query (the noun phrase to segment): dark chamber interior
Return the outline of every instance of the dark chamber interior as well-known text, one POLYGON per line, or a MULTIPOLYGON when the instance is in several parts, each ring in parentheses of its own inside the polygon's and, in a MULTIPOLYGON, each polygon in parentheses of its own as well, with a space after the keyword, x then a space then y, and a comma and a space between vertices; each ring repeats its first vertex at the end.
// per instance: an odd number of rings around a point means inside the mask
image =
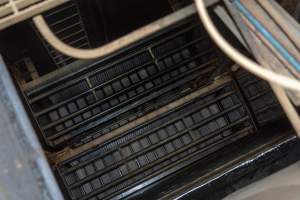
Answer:
MULTIPOLYGON (((16 25, 0 33, 0 51, 13 76, 38 136, 45 150, 49 156, 49 160, 65 198, 75 200, 126 199, 171 199, 176 196, 176 192, 189 191, 198 183, 214 176, 206 176, 214 169, 224 166, 229 162, 271 141, 281 142, 286 137, 292 137, 293 133, 272 91, 267 83, 240 69, 236 71, 230 70, 233 63, 212 43, 195 13, 175 24, 104 58, 85 61, 73 59, 60 53, 49 45, 39 34, 30 20, 16 25), (80 153, 65 158, 58 153, 73 150, 80 153), (197 182, 198 178, 207 177, 197 182)), ((73 46, 81 48, 91 48, 103 45, 173 12, 191 2, 186 1, 94 0, 70 1, 43 14, 49 25, 59 38, 73 46)), ((278 145, 277 150, 249 164, 247 168, 240 168, 236 174, 226 174, 210 184, 199 188, 182 197, 184 199, 219 199, 244 185, 269 174, 297 160, 298 140, 288 144, 278 145)), ((212 16, 225 37, 243 51, 241 46, 217 16, 212 16)))

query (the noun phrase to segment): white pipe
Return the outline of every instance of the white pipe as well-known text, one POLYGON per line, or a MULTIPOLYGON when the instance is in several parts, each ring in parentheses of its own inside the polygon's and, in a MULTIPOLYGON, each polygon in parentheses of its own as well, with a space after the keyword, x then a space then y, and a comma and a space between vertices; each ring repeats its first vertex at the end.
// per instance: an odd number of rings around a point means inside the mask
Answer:
POLYGON ((281 86, 287 89, 294 90, 300 92, 300 81, 291 78, 277 73, 270 70, 264 68, 241 53, 230 45, 221 35, 214 25, 210 17, 206 8, 204 0, 195 0, 197 9, 198 9, 198 13, 203 24, 207 31, 211 37, 223 52, 234 61, 242 67, 259 77, 263 79, 281 86))
POLYGON ((65 43, 58 38, 50 29, 42 15, 39 15, 33 18, 33 22, 38 30, 48 43, 54 47, 55 49, 64 54, 78 59, 93 59, 102 57, 110 54, 133 43, 161 30, 195 13, 196 13, 196 8, 192 5, 178 11, 141 28, 136 30, 131 33, 100 47, 92 49, 83 49, 75 48, 65 43))
POLYGON ((215 42, 231 59, 237 63, 242 67, 263 79, 269 81, 273 90, 285 112, 292 125, 300 138, 300 119, 298 114, 294 107, 287 96, 285 92, 281 87, 284 87, 288 89, 292 89, 300 92, 300 85, 298 80, 294 79, 294 80, 290 78, 273 72, 264 68, 250 59, 245 56, 235 49, 223 38, 214 25, 210 17, 206 8, 204 0, 195 0, 199 15, 201 20, 207 31, 215 42))
POLYGON ((278 100, 286 114, 288 118, 296 132, 298 136, 299 138, 300 136, 300 119, 298 114, 294 107, 287 96, 285 91, 279 86, 275 84, 271 84, 271 86, 278 100))

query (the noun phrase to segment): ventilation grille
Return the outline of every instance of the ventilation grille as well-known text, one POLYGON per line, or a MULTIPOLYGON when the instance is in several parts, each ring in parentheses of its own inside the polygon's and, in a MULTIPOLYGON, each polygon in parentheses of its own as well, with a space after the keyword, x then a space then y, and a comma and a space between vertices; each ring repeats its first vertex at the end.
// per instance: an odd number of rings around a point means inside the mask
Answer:
POLYGON ((254 131, 250 116, 243 104, 242 98, 234 84, 230 82, 196 99, 189 102, 182 107, 175 109, 165 114, 146 124, 124 134, 117 139, 105 145, 97 148, 63 163, 59 167, 59 173, 71 199, 77 200, 86 199, 95 200, 112 199, 121 199, 127 195, 160 179, 208 155, 230 143, 243 137, 254 131))
MULTIPOLYGON (((93 70, 86 74, 81 72, 82 77, 76 78, 71 78, 67 81, 44 88, 42 91, 35 93, 29 92, 27 96, 34 115, 45 138, 49 145, 54 146, 72 142, 72 145, 80 145, 121 126, 174 100, 198 87, 205 85, 208 81, 215 68, 216 56, 210 41, 203 31, 198 22, 190 19, 183 25, 166 33, 147 44, 151 45, 143 46, 133 52, 131 50, 114 59, 114 63, 108 63, 104 65, 100 62, 93 65, 93 70)), ((89 68, 87 65, 81 68, 89 68)))
MULTIPOLYGON (((87 33, 84 26, 79 10, 78 6, 75 1, 71 1, 64 4, 43 14, 44 17, 48 25, 56 36, 65 43, 74 47, 79 48, 90 48, 90 45, 87 33)), ((65 55, 59 52, 55 49, 43 38, 39 32, 35 29, 40 39, 43 43, 49 54, 58 68, 63 67, 75 61, 76 59, 65 55)))
POLYGON ((68 1, 69 0, 0 0, 0 30, 19 22, 20 22, 27 19, 40 13, 48 10, 55 7, 68 1))
POLYGON ((283 112, 276 97, 272 91, 268 83, 243 70, 239 70, 237 74, 237 79, 243 90, 247 100, 250 104, 251 108, 253 111, 257 121, 258 125, 261 126, 277 119, 282 116, 283 116, 283 112))

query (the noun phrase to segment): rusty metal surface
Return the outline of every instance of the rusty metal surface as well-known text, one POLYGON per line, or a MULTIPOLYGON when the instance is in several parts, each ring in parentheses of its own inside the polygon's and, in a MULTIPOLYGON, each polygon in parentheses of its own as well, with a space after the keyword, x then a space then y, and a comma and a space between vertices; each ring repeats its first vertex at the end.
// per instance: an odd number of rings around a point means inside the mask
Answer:
MULTIPOLYGON (((115 53, 119 50, 127 46, 144 38, 178 22, 184 19, 189 16, 191 16, 196 13, 196 9, 194 5, 191 5, 167 16, 156 21, 122 37, 102 47, 108 50, 104 50, 111 53, 115 53)), ((88 61, 79 61, 71 65, 66 68, 62 68, 52 72, 38 79, 28 83, 22 86, 22 91, 27 91, 37 87, 41 85, 45 85, 55 79, 65 78, 67 76, 71 76, 68 74, 71 74, 78 70, 78 63, 91 63, 89 59, 88 61)), ((99 59, 93 59, 92 63, 94 62, 99 59)))
POLYGON ((115 130, 92 141, 84 145, 74 149, 67 148, 55 154, 52 160, 58 163, 71 158, 90 149, 94 148, 101 144, 103 144, 133 128, 143 124, 151 120, 164 113, 166 113, 171 110, 181 106, 205 93, 218 87, 233 79, 227 76, 226 76, 219 79, 213 84, 209 85, 194 92, 163 107, 135 120, 134 121, 115 130))
POLYGON ((254 132, 249 113, 245 110, 245 106, 242 103, 242 98, 234 83, 230 82, 219 87, 170 111, 163 113, 155 119, 154 119, 126 132, 119 137, 89 150, 58 165, 58 171, 72 199, 86 199, 97 196, 98 199, 118 199, 124 197, 152 184, 169 175, 175 173, 194 162, 207 156, 211 156, 215 151, 241 138, 254 132), (212 110, 211 107, 215 107, 216 111, 212 110), (99 163, 104 163, 101 168, 99 163), (129 170, 123 171, 124 167, 129 170), (213 114, 218 110, 218 114, 213 114), (98 179, 102 183, 99 185, 98 179), (224 120, 224 124, 220 121, 224 120))

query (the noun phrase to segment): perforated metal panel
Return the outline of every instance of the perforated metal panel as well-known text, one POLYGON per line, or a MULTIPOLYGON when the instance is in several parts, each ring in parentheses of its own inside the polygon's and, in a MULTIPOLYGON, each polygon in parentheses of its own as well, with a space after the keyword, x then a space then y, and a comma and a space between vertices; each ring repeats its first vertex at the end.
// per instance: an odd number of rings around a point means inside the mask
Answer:
POLYGON ((104 64, 100 61, 88 66, 82 66, 82 69, 94 68, 81 73, 79 78, 74 76, 69 79, 34 92, 28 91, 26 96, 47 143, 52 146, 57 146, 71 141, 77 145, 85 143, 109 132, 187 93, 198 87, 206 84, 215 68, 216 56, 210 41, 197 20, 191 18, 178 27, 170 29, 167 33, 150 41, 146 42, 137 49, 130 49, 121 56, 112 57, 113 62, 109 62, 104 64))
MULTIPOLYGON (((86 30, 77 4, 75 1, 71 1, 50 10, 44 13, 43 15, 48 25, 53 32, 60 40, 69 45, 74 47, 79 48, 85 49, 90 48, 90 44, 86 30)), ((63 67, 77 60, 76 59, 65 55, 61 53, 51 46, 41 35, 36 28, 32 25, 40 39, 44 45, 48 52, 50 56, 58 68, 63 67)))
POLYGON ((275 120, 279 118, 284 114, 278 101, 269 85, 266 81, 259 79, 255 76, 244 70, 240 70, 237 74, 237 79, 244 93, 246 98, 250 105, 254 113, 256 119, 259 125, 261 126, 267 123, 275 120))
POLYGON ((158 117, 152 121, 127 132, 118 138, 114 140, 64 162, 59 165, 59 172, 71 199, 87 199, 91 200, 114 199, 120 199, 138 189, 154 182, 208 155, 234 141, 254 132, 254 130, 251 118, 235 85, 231 82, 224 85, 187 103, 183 106, 175 109, 158 117))

